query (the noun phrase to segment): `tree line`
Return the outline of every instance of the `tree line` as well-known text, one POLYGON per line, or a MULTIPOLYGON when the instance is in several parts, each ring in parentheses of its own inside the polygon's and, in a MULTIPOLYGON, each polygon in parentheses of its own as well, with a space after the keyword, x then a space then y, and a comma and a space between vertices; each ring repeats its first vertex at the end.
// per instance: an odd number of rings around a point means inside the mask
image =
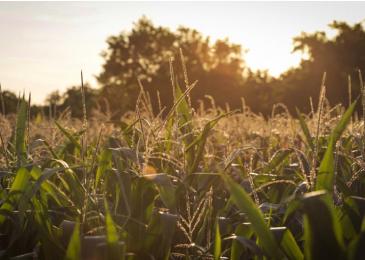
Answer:
MULTIPOLYGON (((196 108, 203 104, 207 108, 211 106, 210 95, 215 101, 215 105, 225 109, 227 104, 233 109, 242 107, 242 96, 253 112, 262 114, 266 116, 270 115, 273 105, 280 102, 285 104, 291 113, 295 113, 295 107, 306 113, 311 111, 310 97, 314 100, 313 105, 317 106, 323 73, 327 72, 326 83, 326 96, 332 106, 337 104, 348 105, 348 84, 350 75, 352 87, 352 97, 357 97, 360 93, 359 70, 365 72, 365 33, 362 22, 352 25, 336 21, 328 26, 338 33, 332 38, 327 37, 326 32, 318 31, 312 34, 303 33, 293 39, 293 52, 307 53, 308 59, 302 59, 299 66, 288 70, 276 78, 269 75, 267 71, 253 71, 246 64, 244 58, 246 52, 241 45, 232 43, 227 39, 212 41, 196 30, 181 26, 176 31, 160 26, 156 26, 144 16, 133 27, 130 32, 123 32, 107 39, 108 48, 100 54, 104 59, 102 72, 96 77, 101 88, 95 89, 86 84, 85 91, 88 113, 96 106, 102 111, 112 111, 117 119, 126 111, 135 109, 141 83, 151 102, 155 115, 159 112, 160 107, 170 108, 173 103, 173 94, 172 81, 183 89, 198 79, 197 85, 190 94, 192 107, 196 108), (184 66, 180 59, 183 52, 184 66), (171 78, 171 64, 174 72, 171 78)), ((50 94, 46 101, 45 113, 52 113, 48 106, 57 106, 59 112, 70 106, 73 117, 82 117, 81 86, 69 87, 62 95, 57 91, 50 94)), ((17 96, 9 91, 4 91, 4 99, 8 112, 15 112, 17 96)), ((39 111, 41 107, 33 107, 33 113, 39 111)), ((361 107, 356 108, 361 114, 361 107)))

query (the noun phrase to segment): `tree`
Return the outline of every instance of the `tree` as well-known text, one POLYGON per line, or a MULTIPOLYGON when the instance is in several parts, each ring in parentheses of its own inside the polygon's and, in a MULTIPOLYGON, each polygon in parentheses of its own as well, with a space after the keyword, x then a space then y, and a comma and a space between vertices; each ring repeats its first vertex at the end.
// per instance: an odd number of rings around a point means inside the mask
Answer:
POLYGON ((5 113, 4 113, 2 103, 1 106, 1 113, 6 115, 9 114, 18 112, 17 111, 17 105, 19 101, 19 98, 13 93, 9 91, 5 90, 6 91, 1 92, 4 104, 4 107, 5 113))
POLYGON ((245 104, 253 111, 257 113, 261 113, 264 115, 270 115, 272 110, 273 104, 278 102, 278 100, 273 100, 272 96, 274 88, 272 87, 276 85, 277 79, 269 75, 267 70, 262 71, 258 70, 259 71, 254 72, 250 68, 245 75, 243 86, 238 94, 239 96, 243 96, 245 100, 245 104))
MULTIPOLYGON (((352 85, 352 97, 355 98, 360 94, 359 79, 359 69, 365 73, 365 32, 362 23, 357 23, 351 26, 344 22, 339 22, 335 21, 328 26, 337 31, 337 35, 331 39, 327 37, 325 32, 316 32, 312 34, 303 33, 299 36, 294 38, 294 47, 293 52, 299 51, 308 54, 309 59, 302 60, 299 68, 294 68, 281 75, 280 79, 280 84, 274 87, 276 92, 275 97, 278 97, 294 111, 294 106, 297 106, 306 112, 310 111, 309 97, 313 97, 314 101, 318 100, 323 73, 327 72, 326 83, 326 96, 332 105, 339 103, 348 106, 348 76, 351 75, 352 85)), ((358 111, 361 111, 359 103, 358 111)))
MULTIPOLYGON (((59 111, 64 111, 69 106, 71 110, 71 116, 78 118, 83 118, 83 110, 82 95, 81 86, 73 86, 68 88, 61 98, 61 103, 59 106, 59 111)), ((87 83, 84 85, 86 112, 87 116, 90 116, 91 110, 95 108, 97 104, 96 105, 98 95, 97 90, 93 89, 87 83)))
POLYGON ((172 32, 167 28, 154 26, 152 22, 143 16, 134 26, 130 33, 123 32, 116 36, 108 37, 108 49, 100 54, 105 60, 102 73, 97 78, 102 87, 100 95, 108 99, 111 111, 119 109, 123 112, 135 109, 135 105, 140 89, 138 82, 139 78, 150 96, 155 114, 159 111, 158 107, 157 90, 161 98, 162 106, 171 107, 173 103, 173 93, 171 80, 169 60, 172 56, 175 73, 175 78, 182 89, 185 89, 184 75, 180 60, 180 47, 184 56, 190 86, 195 80, 199 80, 198 84, 191 93, 191 98, 193 106, 197 105, 198 99, 204 99, 205 95, 211 95, 219 106, 224 106, 226 102, 230 102, 232 107, 240 106, 240 99, 237 95, 237 90, 242 86, 244 66, 243 53, 240 45, 229 43, 228 39, 218 40, 212 45, 209 37, 204 37, 198 31, 180 26, 176 32, 172 32))

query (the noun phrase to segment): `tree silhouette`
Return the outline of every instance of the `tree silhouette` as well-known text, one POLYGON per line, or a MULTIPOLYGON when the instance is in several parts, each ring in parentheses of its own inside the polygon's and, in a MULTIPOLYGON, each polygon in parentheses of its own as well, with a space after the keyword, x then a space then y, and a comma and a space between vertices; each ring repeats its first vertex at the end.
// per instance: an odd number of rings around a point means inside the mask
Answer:
MULTIPOLYGON (((246 104, 255 112, 270 115, 273 104, 280 102, 285 103, 294 116, 296 107, 307 114, 310 110, 309 98, 313 97, 314 105, 317 105, 323 73, 327 71, 326 86, 326 95, 332 106, 339 103, 348 106, 348 74, 352 80, 352 97, 356 98, 360 93, 358 70, 365 72, 365 31, 361 22, 351 26, 344 22, 335 21, 328 26, 337 31, 337 35, 330 39, 325 32, 319 31, 312 34, 304 33, 293 39, 293 52, 307 53, 308 59, 302 59, 299 67, 290 69, 277 78, 271 77, 267 71, 253 71, 245 65, 243 57, 245 52, 240 45, 230 43, 228 39, 218 40, 213 43, 196 30, 181 26, 174 32, 160 26, 155 26, 144 16, 133 27, 132 32, 122 32, 116 36, 112 36, 107 39, 108 48, 100 54, 104 59, 103 70, 97 78, 101 88, 96 90, 86 86, 86 106, 88 115, 98 102, 105 111, 107 99, 111 113, 119 112, 118 116, 130 110, 134 110, 140 87, 137 80, 140 79, 151 100, 155 115, 160 111, 156 92, 160 94, 162 107, 167 107, 166 112, 172 105, 174 100, 170 72, 170 57, 173 62, 175 80, 184 91, 186 84, 179 49, 183 51, 189 86, 196 80, 200 81, 190 94, 192 107, 198 107, 198 100, 204 100, 206 109, 210 104, 210 100, 205 95, 213 96, 217 106, 224 108, 227 102, 232 109, 241 107, 241 97, 244 97, 246 104)), ((81 102, 81 87, 70 87, 63 95, 52 92, 46 105, 57 100, 59 112, 70 105, 72 112, 72 116, 82 118, 83 114, 81 102)), ((4 91, 5 106, 8 114, 16 112, 17 96, 9 91, 4 91)), ((36 113, 41 109, 33 106, 32 113, 36 113)), ((362 114, 360 102, 357 109, 362 114)))
MULTIPOLYGON (((4 111, 2 104, 0 104, 1 110, 1 114, 4 115, 10 114, 12 113, 16 113, 17 109, 17 105, 19 101, 19 99, 16 95, 16 94, 10 91, 6 90, 4 91, 2 91, 2 96, 4 103, 4 111)), ((0 101, 1 103, 1 98, 0 101)))
POLYGON ((244 61, 242 57, 242 50, 240 45, 229 43, 228 39, 218 40, 211 45, 209 37, 204 37, 198 31, 184 27, 179 27, 176 32, 172 32, 167 28, 154 26, 152 22, 143 16, 134 26, 130 33, 123 32, 119 35, 108 37, 108 49, 101 54, 105 61, 102 72, 97 78, 101 86, 101 96, 108 99, 111 110, 120 110, 124 112, 134 108, 140 88, 136 79, 140 79, 145 89, 149 93, 155 113, 158 112, 157 90, 161 98, 162 106, 171 107, 173 103, 173 95, 169 62, 170 56, 174 60, 173 64, 176 79, 181 88, 185 89, 183 68, 180 61, 180 47, 183 52, 190 86, 196 79, 200 82, 191 93, 192 105, 197 105, 198 99, 204 99, 205 95, 211 95, 219 106, 224 106, 226 102, 230 102, 232 106, 238 106, 241 98, 236 95, 243 82, 244 61))
MULTIPOLYGON (((81 86, 75 86, 68 88, 62 97, 62 105, 61 103, 58 110, 62 111, 68 107, 70 107, 72 117, 83 118, 83 112, 82 95, 81 86)), ((84 84, 85 97, 86 107, 86 112, 87 116, 90 116, 91 110, 96 108, 97 103, 96 105, 98 95, 98 91, 94 89, 93 89, 87 84, 88 83, 84 84)))
POLYGON ((280 99, 292 109, 296 106, 308 112, 310 108, 309 97, 313 97, 317 101, 319 95, 322 76, 325 71, 327 73, 326 82, 326 96, 333 106, 338 103, 348 106, 348 77, 350 74, 352 81, 352 95, 355 99, 360 93, 359 80, 359 69, 365 73, 365 32, 361 23, 357 23, 351 26, 344 22, 339 22, 335 21, 329 25, 332 29, 337 30, 337 35, 331 39, 327 37, 325 32, 316 32, 312 34, 303 33, 294 39, 294 47, 293 52, 300 51, 308 54, 309 60, 302 60, 299 68, 295 68, 288 71, 281 76, 275 89, 276 93, 275 98, 280 99))

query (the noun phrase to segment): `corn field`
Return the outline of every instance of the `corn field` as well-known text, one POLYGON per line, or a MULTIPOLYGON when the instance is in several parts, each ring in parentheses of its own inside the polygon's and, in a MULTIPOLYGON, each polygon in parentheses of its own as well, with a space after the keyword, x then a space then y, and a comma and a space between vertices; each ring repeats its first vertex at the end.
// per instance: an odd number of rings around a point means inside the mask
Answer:
POLYGON ((94 259, 352 259, 361 259, 365 254, 365 141, 364 122, 353 114, 356 104, 364 101, 365 94, 347 105, 331 107, 326 97, 325 79, 323 80, 318 108, 306 116, 297 109, 297 115, 291 115, 283 104, 276 104, 269 119, 251 112, 242 99, 242 109, 233 111, 216 107, 213 99, 211 108, 191 108, 189 93, 197 83, 180 88, 172 76, 175 104, 168 113, 161 107, 159 115, 154 115, 148 97, 142 86, 135 111, 126 113, 119 121, 110 121, 111 115, 95 111, 81 120, 72 118, 67 110, 49 117, 32 115, 28 101, 24 96, 19 102, 17 115, 2 114, 0 118, 1 141, 0 154, 0 259, 94 259))

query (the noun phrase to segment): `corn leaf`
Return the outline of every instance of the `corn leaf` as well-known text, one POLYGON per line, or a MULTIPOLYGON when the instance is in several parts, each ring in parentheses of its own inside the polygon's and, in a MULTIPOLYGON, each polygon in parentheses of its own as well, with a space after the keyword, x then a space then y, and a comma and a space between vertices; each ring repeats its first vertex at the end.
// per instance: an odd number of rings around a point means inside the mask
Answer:
POLYGON ((78 221, 76 224, 69 243, 68 246, 65 257, 65 260, 79 260, 81 257, 81 252, 80 229, 80 225, 78 221))
POLYGON ((279 150, 273 157, 273 159, 268 163, 269 164, 260 171, 263 173, 271 173, 271 171, 275 170, 275 168, 281 164, 286 158, 294 152, 294 150, 292 149, 282 149, 284 150, 279 150))
POLYGON ((17 156, 18 168, 27 163, 26 144, 26 114, 27 116, 26 109, 26 102, 23 94, 23 98, 20 105, 18 112, 17 122, 16 133, 16 150, 17 156))
POLYGON ((329 143, 318 172, 316 185, 315 190, 327 190, 331 192, 333 191, 334 177, 334 166, 333 149, 345 129, 350 121, 352 114, 357 103, 358 99, 356 99, 347 111, 343 115, 333 131, 332 131, 329 143))
POLYGON ((144 175, 143 177, 148 179, 154 182, 160 194, 161 198, 171 214, 177 214, 176 200, 175 196, 175 192, 170 179, 167 174, 162 173, 158 174, 144 175))
POLYGON ((96 175, 95 184, 95 189, 97 189, 99 183, 101 178, 104 176, 105 172, 109 169, 111 169, 111 161, 113 154, 112 150, 106 149, 101 153, 99 164, 96 175))
POLYGON ((71 134, 55 120, 54 121, 54 122, 57 126, 68 139, 73 143, 75 147, 81 151, 82 151, 82 148, 80 144, 72 135, 73 134, 71 134))
POLYGON ((246 214, 247 218, 251 221, 252 229, 257 237, 258 237, 266 252, 272 257, 278 259, 282 259, 282 254, 279 250, 273 236, 268 227, 261 212, 252 200, 247 194, 242 187, 241 187, 235 182, 223 173, 222 174, 222 178, 227 188, 231 194, 236 205, 242 212, 246 214))
POLYGON ((308 144, 313 152, 314 152, 314 146, 312 138, 307 125, 304 119, 301 114, 300 110, 296 107, 296 110, 298 117, 300 121, 301 127, 306 138, 308 144))
POLYGON ((6 219, 13 211, 15 206, 18 202, 25 190, 30 178, 30 174, 28 170, 24 167, 21 167, 18 171, 16 177, 6 198, 5 202, 1 205, 0 212, 0 228, 1 230, 6 219))
POLYGON ((219 226, 217 222, 216 224, 215 240, 214 245, 214 258, 215 260, 219 260, 220 259, 221 249, 221 238, 219 228, 219 226))
POLYGON ((123 256, 119 245, 119 240, 115 226, 111 216, 109 212, 108 205, 106 200, 104 197, 104 203, 106 219, 106 224, 107 254, 107 259, 114 260, 123 260, 124 258, 124 254, 123 256))
POLYGON ((234 113, 238 112, 240 110, 236 110, 226 113, 221 113, 221 115, 215 118, 210 121, 205 125, 203 130, 198 136, 186 149, 187 153, 197 145, 197 149, 195 157, 194 162, 193 164, 188 166, 188 170, 189 174, 195 172, 197 168, 199 163, 202 159, 205 145, 207 138, 211 130, 218 122, 221 118, 225 117, 234 113))
POLYGON ((304 243, 305 258, 314 260, 321 259, 343 259, 344 255, 344 244, 342 234, 342 230, 333 206, 331 197, 327 191, 315 191, 303 195, 301 199, 304 205, 303 209, 304 213, 304 222, 305 244, 304 243))

